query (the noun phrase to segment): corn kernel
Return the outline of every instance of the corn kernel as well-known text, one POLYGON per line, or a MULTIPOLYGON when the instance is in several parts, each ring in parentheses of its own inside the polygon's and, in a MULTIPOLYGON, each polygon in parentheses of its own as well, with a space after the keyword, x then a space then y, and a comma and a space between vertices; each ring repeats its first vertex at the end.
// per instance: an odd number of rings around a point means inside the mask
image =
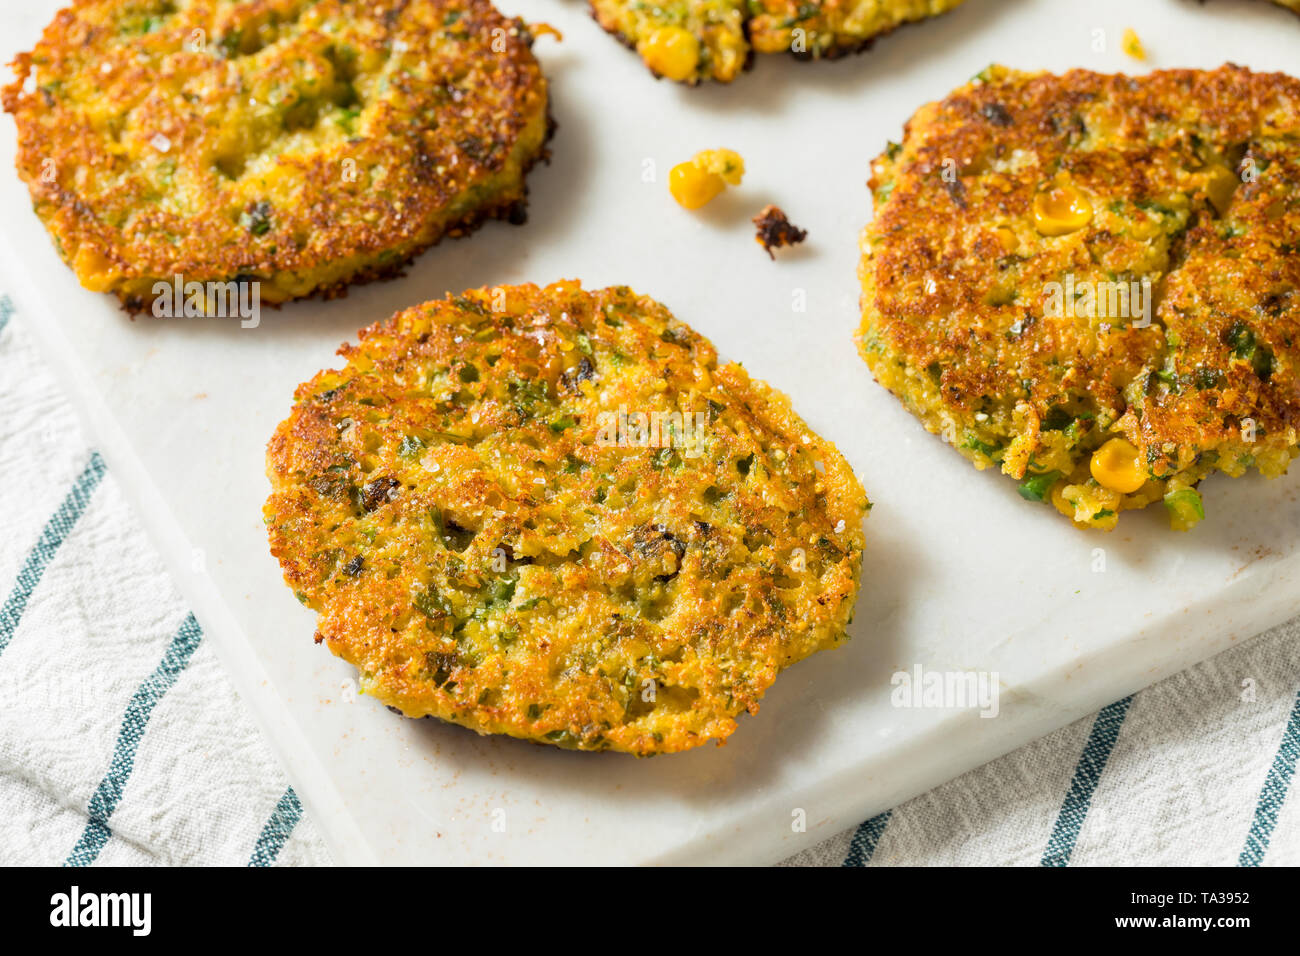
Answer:
POLYGON ((1225 215, 1228 210, 1235 192, 1241 181, 1227 166, 1220 164, 1214 164, 1208 172, 1206 179, 1206 194, 1220 216, 1225 215))
POLYGON ((702 150, 693 158, 693 162, 710 172, 720 176, 727 184, 735 186, 740 185, 745 169, 743 158, 735 151, 728 149, 702 150))
POLYGON ((1039 233, 1046 236, 1056 236, 1068 234, 1086 226, 1092 219, 1093 209, 1087 197, 1075 187, 1068 185, 1057 185, 1035 197, 1033 207, 1035 225, 1039 233))
POLYGON ((672 195, 680 205, 687 209, 698 209, 723 191, 725 184, 722 178, 701 168, 692 161, 687 161, 676 165, 671 169, 669 177, 669 188, 672 195))
POLYGON ((108 291, 119 274, 113 262, 97 250, 84 243, 78 248, 73 261, 73 268, 81 284, 90 291, 99 292, 108 291))
POLYGON ((1068 484, 1068 481, 1059 481, 1052 486, 1049 495, 1051 503, 1063 514, 1073 519, 1076 511, 1074 504, 1064 496, 1064 491, 1068 484))
POLYGON ((743 36, 727 32, 715 32, 709 37, 710 71, 714 78, 721 82, 730 82, 742 71, 748 58, 750 47, 743 36))
POLYGON ((744 160, 737 152, 727 149, 701 150, 691 160, 674 166, 669 174, 669 190, 679 204, 688 209, 699 208, 722 192, 726 185, 740 185, 744 172, 744 160))
POLYGON ((1014 252, 1019 245, 1019 241, 1014 231, 1009 227, 1004 225, 996 227, 994 232, 1005 252, 1009 254, 1014 252))
POLYGON ((1095 452, 1090 463, 1090 470, 1094 479, 1105 488, 1121 494, 1130 494, 1139 490, 1146 482, 1148 477, 1136 447, 1126 439, 1117 437, 1108 441, 1095 452))
POLYGON ((695 36, 681 27, 665 27, 656 30, 638 46, 638 52, 654 72, 671 80, 684 81, 693 77, 700 58, 699 43, 695 36))
POLYGON ((1121 47, 1124 53, 1133 58, 1140 61, 1146 60, 1146 53, 1141 41, 1136 32, 1131 28, 1126 28, 1122 34, 1121 47))

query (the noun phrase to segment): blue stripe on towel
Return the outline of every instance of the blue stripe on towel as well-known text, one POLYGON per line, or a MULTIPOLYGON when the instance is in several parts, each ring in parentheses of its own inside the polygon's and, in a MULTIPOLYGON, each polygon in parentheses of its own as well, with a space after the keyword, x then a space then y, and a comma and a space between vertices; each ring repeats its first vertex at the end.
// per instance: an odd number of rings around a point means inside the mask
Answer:
POLYGON ((1097 715, 1088 740, 1076 766, 1074 774, 1041 861, 1042 866, 1067 866, 1093 797, 1133 698, 1131 695, 1104 708, 1097 715))
POLYGON ((847 867, 865 867, 870 861, 886 828, 892 814, 892 810, 888 810, 871 818, 860 825, 854 835, 842 866, 847 867))
POLYGON ((303 814, 303 808, 291 785, 281 797, 261 833, 248 863, 249 867, 266 867, 272 865, 303 814))
POLYGON ((1239 859, 1239 866, 1260 866, 1267 851, 1272 833, 1276 825, 1279 813, 1285 800, 1300 757, 1300 695, 1298 693, 1275 758, 1259 796, 1253 821, 1239 859))
POLYGON ((0 655, 4 652, 18 627, 29 600, 54 556, 85 510, 94 491, 105 473, 104 463, 98 452, 93 451, 89 461, 56 511, 46 524, 36 545, 32 548, 18 574, 12 590, 0 611, 0 655))
POLYGON ((201 640, 203 632, 191 612, 181 624, 157 667, 139 686, 126 709, 109 768, 90 801, 87 810, 89 820, 81 837, 65 862, 65 866, 84 866, 93 863, 111 835, 107 822, 115 810, 133 769, 135 756, 154 708, 184 670, 201 640))

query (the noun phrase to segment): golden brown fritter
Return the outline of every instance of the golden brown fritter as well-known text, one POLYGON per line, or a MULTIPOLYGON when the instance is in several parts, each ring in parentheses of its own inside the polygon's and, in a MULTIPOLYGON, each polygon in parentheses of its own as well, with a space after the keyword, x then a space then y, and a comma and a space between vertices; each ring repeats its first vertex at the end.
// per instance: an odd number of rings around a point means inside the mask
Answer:
POLYGON ((3 94, 19 130, 18 169, 60 253, 87 288, 115 293, 132 309, 152 301, 156 282, 259 280, 261 300, 274 303, 394 273, 410 258, 445 235, 460 235, 489 215, 522 221, 525 172, 543 153, 548 130, 546 83, 530 50, 531 36, 523 23, 503 17, 485 0, 85 0, 78 0, 51 22, 34 52, 16 58, 17 79, 3 94))
POLYGON ((1164 499, 1175 527, 1188 528, 1204 514, 1195 483, 1216 469, 1238 476, 1251 466, 1271 477, 1282 473, 1297 452, 1300 395, 1300 80, 1227 66, 1214 71, 1164 71, 1137 78, 1073 71, 1062 76, 1020 73, 994 66, 944 100, 921 108, 907 124, 903 141, 875 160, 871 182, 877 213, 863 236, 861 351, 877 379, 980 468, 998 464, 1034 501, 1049 499, 1080 525, 1111 529, 1119 511, 1164 499))
POLYGON ((867 499, 844 458, 793 412, 787 399, 732 364, 718 365, 713 346, 654 301, 622 287, 586 292, 575 282, 476 290, 409 309, 361 333, 360 345, 342 348, 347 364, 298 387, 295 408, 270 441, 267 464, 273 490, 264 510, 272 548, 299 599, 319 613, 318 638, 359 669, 362 690, 411 717, 434 716, 472 728, 578 749, 650 754, 679 751, 730 735, 741 712, 752 712, 780 669, 844 639, 858 585, 867 499))
POLYGON ((964 0, 660 0, 649 5, 638 0, 590 0, 593 16, 604 29, 635 49, 656 75, 692 84, 705 80, 729 82, 750 65, 753 53, 791 53, 802 59, 832 58, 864 49, 878 37, 903 24, 935 16, 959 5, 964 0))

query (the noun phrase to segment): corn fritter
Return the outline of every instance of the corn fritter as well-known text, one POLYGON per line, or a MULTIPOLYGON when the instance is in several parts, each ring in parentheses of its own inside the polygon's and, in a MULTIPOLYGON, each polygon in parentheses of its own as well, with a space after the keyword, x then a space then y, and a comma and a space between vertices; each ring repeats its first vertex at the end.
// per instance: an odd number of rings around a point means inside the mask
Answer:
POLYGON ((693 85, 706 80, 730 82, 751 65, 753 53, 790 53, 801 59, 830 59, 868 48, 874 39, 902 25, 939 15, 958 6, 964 0, 658 0, 654 4, 633 0, 590 0, 593 16, 603 28, 637 51, 654 75, 693 85))
POLYGON ((485 733, 504 734, 568 748, 650 755, 684 750, 732 734, 739 713, 752 712, 781 669, 844 640, 859 582, 866 496, 842 455, 794 414, 787 399, 734 364, 718 364, 713 347, 656 302, 622 287, 585 292, 577 282, 474 290, 412 308, 362 332, 359 344, 341 349, 347 363, 298 387, 294 409, 269 442, 268 470, 273 490, 264 510, 272 549, 299 600, 318 612, 318 639, 359 669, 362 690, 411 717, 434 716, 485 733))
POLYGON ((261 301, 276 303, 396 273, 413 256, 445 235, 461 235, 487 216, 522 221, 525 171, 542 155, 549 132, 546 83, 530 50, 531 35, 522 22, 502 17, 486 0, 84 0, 77 0, 50 23, 35 50, 15 60, 17 78, 2 95, 18 126, 18 171, 29 187, 35 211, 84 287, 116 294, 133 311, 151 303, 158 282, 259 281, 261 301))
POLYGON ((942 101, 921 108, 871 169, 876 215, 862 237, 860 350, 878 381, 979 468, 996 466, 1020 482, 1024 498, 1051 502, 1082 527, 1113 529, 1121 511, 1164 501, 1174 528, 1188 529, 1204 516, 1196 484, 1210 472, 1282 474, 1298 452, 1300 413, 1300 80, 1228 66, 1212 71, 1174 70, 1134 78, 1076 70, 1061 76, 1018 72, 994 66, 942 101))

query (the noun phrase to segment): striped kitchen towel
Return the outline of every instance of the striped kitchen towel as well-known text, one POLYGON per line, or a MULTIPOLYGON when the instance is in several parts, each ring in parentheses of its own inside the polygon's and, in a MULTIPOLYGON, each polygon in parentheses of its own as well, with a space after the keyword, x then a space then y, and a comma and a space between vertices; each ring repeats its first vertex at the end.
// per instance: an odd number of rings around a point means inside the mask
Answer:
POLYGON ((1300 795, 1288 796, 1300 753, 1300 622, 1292 621, 1166 680, 905 803, 786 861, 787 865, 1111 865, 1300 866, 1300 795))
POLYGON ((0 865, 173 864, 269 865, 329 863, 328 851, 249 716, 99 455, 88 446, 67 403, 5 298, 0 298, 0 465, 0 513, 5 515, 0 548, 0 700, 0 865))
MULTIPOLYGON (((5 300, 0 298, 0 402, 9 411, 0 425, 0 508, 7 518, 0 542, 0 586, 8 595, 0 612, 0 696, 0 864, 184 863, 189 864, 328 864, 328 851, 251 721, 99 456, 84 441, 69 408, 5 300)), ((786 865, 1300 865, 1300 798, 1289 795, 1300 751, 1300 620, 1239 646, 786 860, 786 865)))

